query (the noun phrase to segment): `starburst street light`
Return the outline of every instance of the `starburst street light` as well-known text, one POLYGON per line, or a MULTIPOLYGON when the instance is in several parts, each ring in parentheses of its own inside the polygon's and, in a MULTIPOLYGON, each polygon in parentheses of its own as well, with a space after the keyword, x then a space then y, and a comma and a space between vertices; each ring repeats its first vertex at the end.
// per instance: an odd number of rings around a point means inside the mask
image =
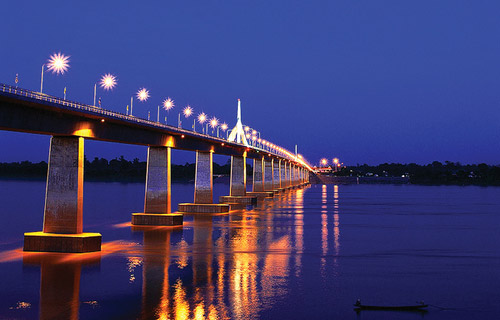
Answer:
POLYGON ((146 101, 149 97, 149 91, 145 88, 143 88, 139 90, 136 95, 138 100, 140 100, 142 102, 146 101))
POLYGON ((167 111, 171 110, 175 105, 174 104, 174 100, 173 100, 170 98, 166 98, 163 102, 163 108, 167 111))
POLYGON ((324 158, 322 159, 321 160, 321 165, 326 166, 328 162, 329 161, 325 158, 324 158))
POLYGON ((41 70, 41 82, 40 93, 43 93, 43 88, 44 72, 45 66, 47 66, 47 70, 52 72, 56 74, 63 74, 68 70, 69 66, 69 56, 67 56, 59 52, 60 53, 54 54, 52 54, 49 58, 46 64, 43 64, 41 70))
MULTIPOLYGON (((101 78, 99 82, 100 87, 107 91, 113 89, 117 84, 117 80, 115 76, 109 73, 105 73, 101 78)), ((94 107, 96 105, 96 101, 97 83, 95 83, 94 86, 94 96, 93 102, 94 107)))
POLYGON ((192 115, 193 111, 193 110, 189 105, 187 106, 183 109, 183 113, 185 117, 186 118, 190 117, 192 115))
POLYGON ((218 119, 215 117, 213 117, 210 121, 210 125, 212 129, 216 127, 218 124, 218 119))
POLYGON ((203 111, 202 113, 198 115, 198 121, 201 125, 202 124, 207 120, 207 116, 203 111))
POLYGON ((100 82, 100 86, 105 90, 111 90, 116 86, 117 82, 117 80, 115 76, 109 73, 102 75, 100 82))
POLYGON ((47 64, 47 70, 51 71, 54 73, 59 74, 63 74, 68 70, 69 66, 69 56, 65 56, 64 54, 58 53, 50 56, 50 57, 47 64))
POLYGON ((225 123, 222 123, 220 127, 224 132, 226 132, 226 137, 226 139, 228 139, 229 131, 227 131, 227 132, 225 131, 229 128, 228 127, 227 123, 223 122, 225 123))

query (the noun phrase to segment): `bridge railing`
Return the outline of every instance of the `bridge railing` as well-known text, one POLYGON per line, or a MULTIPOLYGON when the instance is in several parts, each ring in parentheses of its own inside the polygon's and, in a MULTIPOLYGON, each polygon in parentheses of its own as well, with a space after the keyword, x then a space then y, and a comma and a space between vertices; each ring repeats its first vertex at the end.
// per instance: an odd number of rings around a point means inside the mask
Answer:
MULTIPOLYGON (((163 129, 167 129, 191 135, 199 136, 201 138, 207 138, 219 140, 222 142, 228 140, 221 137, 215 137, 208 134, 204 134, 188 130, 154 121, 148 120, 125 114, 100 108, 92 105, 83 104, 78 102, 63 99, 43 93, 16 87, 0 83, 0 91, 7 93, 24 97, 43 101, 64 106, 68 108, 72 108, 82 110, 100 115, 103 115, 146 125, 163 129)), ((281 152, 268 148, 256 146, 249 146, 252 148, 261 152, 273 154, 282 157, 297 161, 296 156, 290 156, 291 152, 281 152)))

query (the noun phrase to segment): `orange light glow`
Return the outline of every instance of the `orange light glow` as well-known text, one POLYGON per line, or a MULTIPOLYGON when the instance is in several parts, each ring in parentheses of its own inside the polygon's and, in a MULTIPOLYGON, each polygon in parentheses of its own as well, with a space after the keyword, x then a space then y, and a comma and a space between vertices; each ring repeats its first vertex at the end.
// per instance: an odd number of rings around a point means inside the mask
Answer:
POLYGON ((326 158, 322 158, 324 159, 321 159, 321 164, 325 166, 326 164, 327 166, 328 160, 326 158))
POLYGON ((225 131, 228 129, 228 125, 224 122, 221 126, 221 128, 224 132, 225 131))

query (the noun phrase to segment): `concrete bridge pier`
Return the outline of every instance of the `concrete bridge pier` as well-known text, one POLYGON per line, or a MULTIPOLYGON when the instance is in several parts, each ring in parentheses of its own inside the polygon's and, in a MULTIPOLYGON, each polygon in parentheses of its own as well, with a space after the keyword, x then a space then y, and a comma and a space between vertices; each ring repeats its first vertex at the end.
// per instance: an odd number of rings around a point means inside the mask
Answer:
POLYGON ((83 233, 83 184, 84 162, 84 139, 80 137, 52 136, 50 144, 44 213, 43 231, 24 233, 24 251, 53 252, 72 252, 77 253, 101 251, 101 233, 83 233))
POLYGON ((246 184, 247 180, 246 161, 246 153, 242 156, 231 156, 230 188, 230 195, 220 197, 219 202, 224 203, 233 203, 245 205, 251 205, 257 203, 257 197, 248 195, 246 190, 247 186, 246 184))
POLYGON ((196 151, 195 187, 194 198, 194 203, 182 203, 178 205, 178 211, 184 213, 228 213, 230 206, 227 204, 213 204, 213 156, 212 152, 196 151))
POLYGON ((265 160, 264 163, 264 191, 272 192, 273 190, 274 183, 273 182, 273 164, 272 160, 265 160))
POLYGON ((280 173, 280 189, 283 193, 284 192, 288 189, 287 186, 287 167, 286 163, 288 163, 284 160, 280 160, 279 169, 280 173))
POLYGON ((273 192, 269 192, 265 187, 266 161, 267 162, 264 158, 259 159, 254 159, 253 175, 253 179, 252 192, 248 192, 247 195, 254 196, 260 199, 273 196, 273 192))
POLYGON ((183 224, 183 218, 182 214, 171 214, 171 148, 169 147, 148 147, 146 182, 144 208, 144 213, 132 213, 132 225, 174 226, 183 224))
POLYGON ((281 159, 275 160, 277 159, 273 159, 272 161, 273 181, 273 191, 276 193, 280 193, 281 183, 281 172, 280 174, 281 166, 281 159))

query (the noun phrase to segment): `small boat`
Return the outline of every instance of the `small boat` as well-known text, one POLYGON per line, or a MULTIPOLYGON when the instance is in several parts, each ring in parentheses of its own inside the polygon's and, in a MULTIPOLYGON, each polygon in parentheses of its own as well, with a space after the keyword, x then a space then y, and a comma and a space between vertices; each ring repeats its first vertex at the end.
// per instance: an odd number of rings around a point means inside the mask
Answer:
POLYGON ((354 305, 356 311, 363 310, 387 310, 408 311, 424 311, 423 309, 428 307, 429 306, 422 301, 418 304, 414 305, 391 306, 384 306, 368 305, 364 305, 360 303, 362 302, 358 299, 354 305))

